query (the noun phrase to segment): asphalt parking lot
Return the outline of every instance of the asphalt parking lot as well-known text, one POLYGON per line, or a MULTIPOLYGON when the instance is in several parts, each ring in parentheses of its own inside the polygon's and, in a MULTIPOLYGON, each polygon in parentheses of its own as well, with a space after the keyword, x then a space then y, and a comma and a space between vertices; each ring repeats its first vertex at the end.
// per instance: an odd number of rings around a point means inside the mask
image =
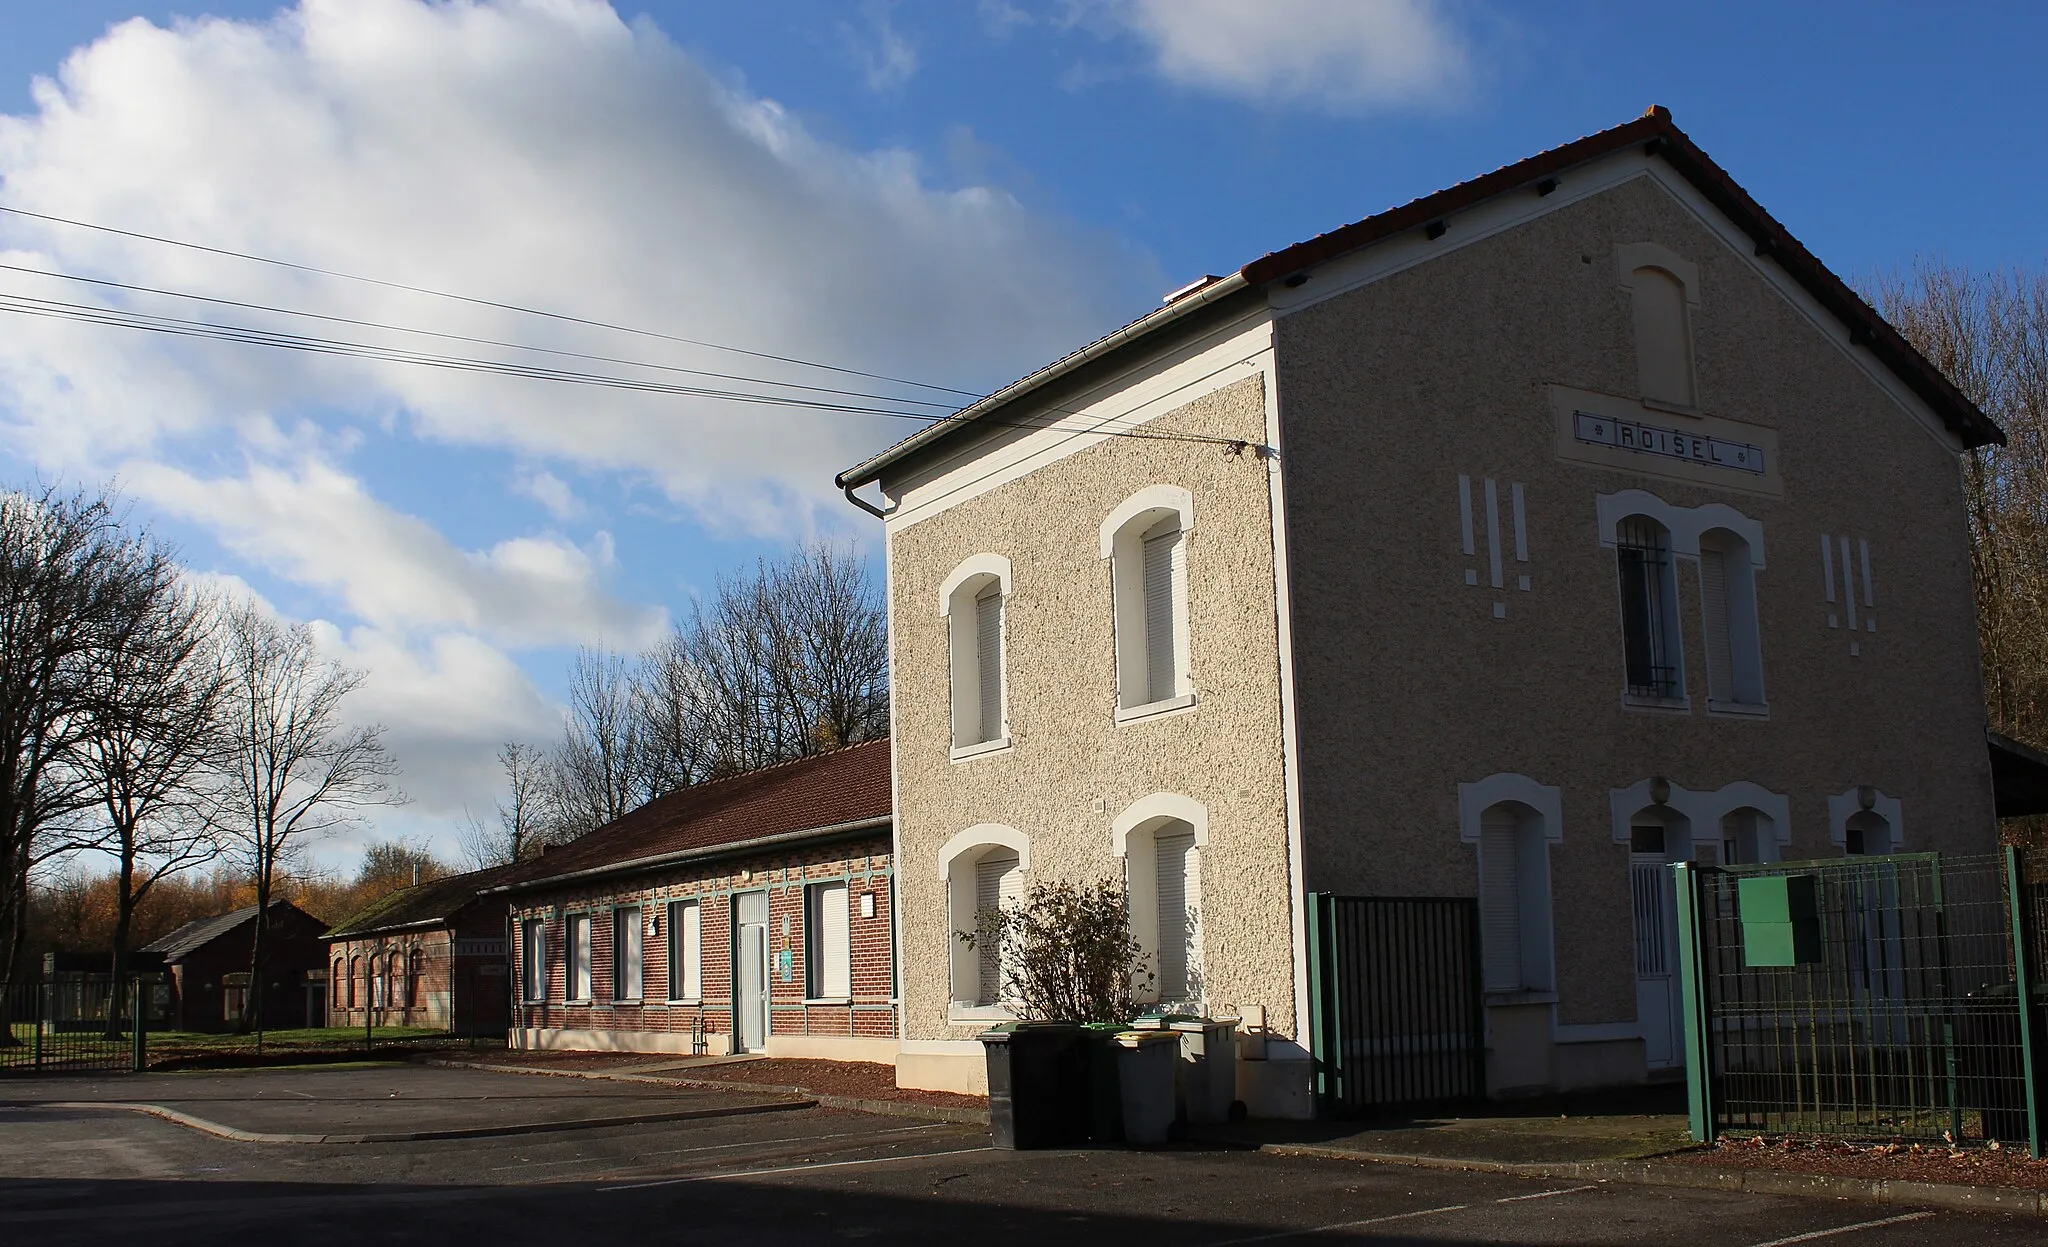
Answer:
POLYGON ((140 1113, 79 1105, 82 1101, 227 1095, 212 1104, 332 1100, 301 1123, 410 1090, 424 1100, 432 1084, 459 1091, 432 1107, 438 1121, 460 1120, 464 1106, 589 1097, 667 1104, 659 1087, 490 1073, 439 1084, 390 1070, 253 1073, 184 1084, 107 1080, 113 1090, 88 1096, 77 1083, 0 1083, 0 1222, 17 1241, 102 1243, 111 1234, 144 1234, 153 1244, 214 1243, 250 1235, 288 1235, 295 1244, 530 1242, 545 1236, 647 1234, 672 1242, 810 1243, 861 1239, 1081 1245, 1160 1240, 1197 1247, 1300 1242, 1610 1244, 1759 1247, 1818 1241, 1850 1247, 1903 1247, 1943 1238, 1975 1244, 2048 1243, 2048 1224, 2033 1218, 1927 1212, 1858 1203, 1608 1184, 1578 1184, 1233 1151, 994 1151, 976 1128, 814 1108, 452 1139, 350 1144, 241 1143, 140 1113))

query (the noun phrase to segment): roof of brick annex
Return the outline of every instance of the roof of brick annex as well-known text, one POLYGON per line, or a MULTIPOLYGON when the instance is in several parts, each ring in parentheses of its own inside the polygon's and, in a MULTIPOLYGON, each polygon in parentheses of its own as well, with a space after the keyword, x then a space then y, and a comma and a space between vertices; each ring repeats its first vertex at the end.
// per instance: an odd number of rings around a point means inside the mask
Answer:
POLYGON ((353 938, 402 928, 449 921, 485 889, 510 881, 520 874, 528 873, 535 862, 530 861, 433 879, 386 894, 337 924, 325 934, 328 940, 353 938))
MULTIPOLYGON (((179 962, 192 952, 248 922, 257 912, 254 904, 225 913, 191 920, 138 951, 161 953, 167 963, 179 962)), ((297 909, 289 901, 277 900, 270 903, 273 916, 279 909, 297 909)))
POLYGON ((849 490, 879 478, 883 469, 990 415, 1085 364, 1175 324, 1214 297, 1243 294, 1407 231, 1424 228, 1499 195, 1535 185, 1637 143, 1667 161, 1715 206, 1751 236, 1757 255, 1770 257, 1850 330, 1852 343, 1866 347, 1927 404, 1967 447, 2005 443, 2005 432, 1827 266, 1813 255, 1678 127, 1667 109, 1654 105, 1641 116, 1260 257, 1223 280, 1215 281, 976 401, 954 415, 920 429, 835 477, 836 483, 849 490))
POLYGON ((883 738, 681 789, 663 796, 567 844, 552 848, 508 886, 521 889, 564 878, 652 859, 718 849, 773 836, 823 830, 888 817, 893 813, 889 740, 883 738))

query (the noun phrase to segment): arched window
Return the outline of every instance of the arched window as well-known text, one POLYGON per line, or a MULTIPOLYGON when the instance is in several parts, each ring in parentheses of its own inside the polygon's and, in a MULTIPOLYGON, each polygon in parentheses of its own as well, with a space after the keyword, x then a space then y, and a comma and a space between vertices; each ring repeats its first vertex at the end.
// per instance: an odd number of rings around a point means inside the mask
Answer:
POLYGON ((1890 823, 1881 815, 1872 810, 1862 810, 1846 819, 1844 851, 1850 855, 1882 856, 1894 852, 1890 823))
POLYGON ((948 576, 941 589, 940 612, 947 622, 952 714, 952 747, 955 753, 988 751, 1009 743, 1004 687, 1004 616, 1010 585, 1010 561, 996 554, 979 554, 963 562, 948 576))
POLYGON ((331 993, 333 1006, 338 1008, 344 1005, 346 986, 346 972, 344 959, 337 957, 333 964, 331 974, 331 993))
POLYGON ((1207 813, 1201 804, 1175 794, 1159 793, 1137 801, 1112 822, 1112 850, 1124 859, 1131 928, 1149 974, 1136 984, 1140 999, 1165 1003, 1199 1002, 1204 994, 1201 933, 1202 853, 1207 841, 1207 813))
POLYGON ((1193 693, 1187 577, 1187 540, 1193 524, 1192 495, 1176 486, 1152 486, 1128 499, 1105 522, 1101 531, 1101 555, 1111 560, 1119 712, 1148 713, 1192 703, 1193 693))
POLYGON ((1683 670, 1674 563, 1669 529, 1656 520, 1641 514, 1624 517, 1616 527, 1615 544, 1619 579, 1626 688, 1631 696, 1670 700, 1683 697, 1683 670))
POLYGON ((1904 841, 1902 802, 1873 787, 1859 784, 1828 798, 1830 840, 1848 855, 1881 856, 1903 851, 1904 841))
POLYGON ((388 988, 387 963, 382 955, 373 953, 370 958, 370 973, 372 977, 369 996, 370 1007, 380 1009, 387 1007, 388 1001, 387 992, 388 988))
POLYGON ((1007 951, 979 934, 983 913, 1011 906, 1023 900, 1025 875, 1029 868, 1029 842, 1020 831, 999 825, 984 824, 956 834, 941 851, 940 864, 948 892, 950 996, 954 1010, 999 1010, 1004 1004, 1007 951), (971 947, 962 934, 976 935, 971 947))
POLYGON ((1717 703, 1735 706, 1762 706, 1764 702, 1755 596, 1754 560, 1747 540, 1731 530, 1715 528, 1700 535, 1700 567, 1704 645, 1707 661, 1710 710, 1717 703))
POLYGON ((419 1007, 419 991, 424 962, 423 955, 420 949, 416 947, 409 952, 404 994, 405 1008, 412 1009, 419 1007))
POLYGON ((1755 864, 1779 860, 1777 823, 1771 815, 1753 807, 1745 806, 1726 813, 1721 820, 1721 865, 1755 864))
POLYGON ((1656 243, 1635 243, 1621 246, 1618 255, 1622 281, 1630 297, 1632 326, 1637 358, 1640 395, 1650 402, 1686 408, 1697 406, 1691 310, 1698 304, 1699 275, 1697 266, 1656 243))
MULTIPOLYGON (((366 972, 361 955, 357 955, 351 958, 349 973, 347 977, 347 1007, 352 1009, 357 1007, 357 983, 364 980, 366 972)), ((367 992, 367 983, 364 988, 367 992)))
POLYGON ((1560 796, 1558 788, 1540 785, 1519 774, 1500 774, 1459 788, 1461 838, 1476 849, 1481 929, 1481 961, 1484 986, 1488 992, 1551 991, 1554 987, 1552 914, 1548 847, 1560 839, 1560 796))

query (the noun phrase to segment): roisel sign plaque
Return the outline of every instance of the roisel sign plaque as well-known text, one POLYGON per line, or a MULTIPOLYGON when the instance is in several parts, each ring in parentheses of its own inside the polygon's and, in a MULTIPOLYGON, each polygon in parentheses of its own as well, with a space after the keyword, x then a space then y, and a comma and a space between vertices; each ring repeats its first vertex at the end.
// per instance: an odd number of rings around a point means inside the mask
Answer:
POLYGON ((1577 409, 1573 414, 1575 441, 1757 475, 1766 472, 1764 450, 1756 445, 1635 421, 1615 418, 1577 409))

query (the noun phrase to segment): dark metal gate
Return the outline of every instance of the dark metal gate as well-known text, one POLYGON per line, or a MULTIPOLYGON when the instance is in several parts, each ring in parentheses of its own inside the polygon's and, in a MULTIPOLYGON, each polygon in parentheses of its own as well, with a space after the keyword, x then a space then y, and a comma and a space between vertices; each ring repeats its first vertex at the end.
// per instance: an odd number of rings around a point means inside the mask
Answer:
POLYGON ((1310 1034, 1318 1100, 1325 1113, 1356 1113, 1375 1109, 1480 1099, 1485 1095, 1485 1050, 1478 903, 1470 898, 1309 896, 1310 1034))

